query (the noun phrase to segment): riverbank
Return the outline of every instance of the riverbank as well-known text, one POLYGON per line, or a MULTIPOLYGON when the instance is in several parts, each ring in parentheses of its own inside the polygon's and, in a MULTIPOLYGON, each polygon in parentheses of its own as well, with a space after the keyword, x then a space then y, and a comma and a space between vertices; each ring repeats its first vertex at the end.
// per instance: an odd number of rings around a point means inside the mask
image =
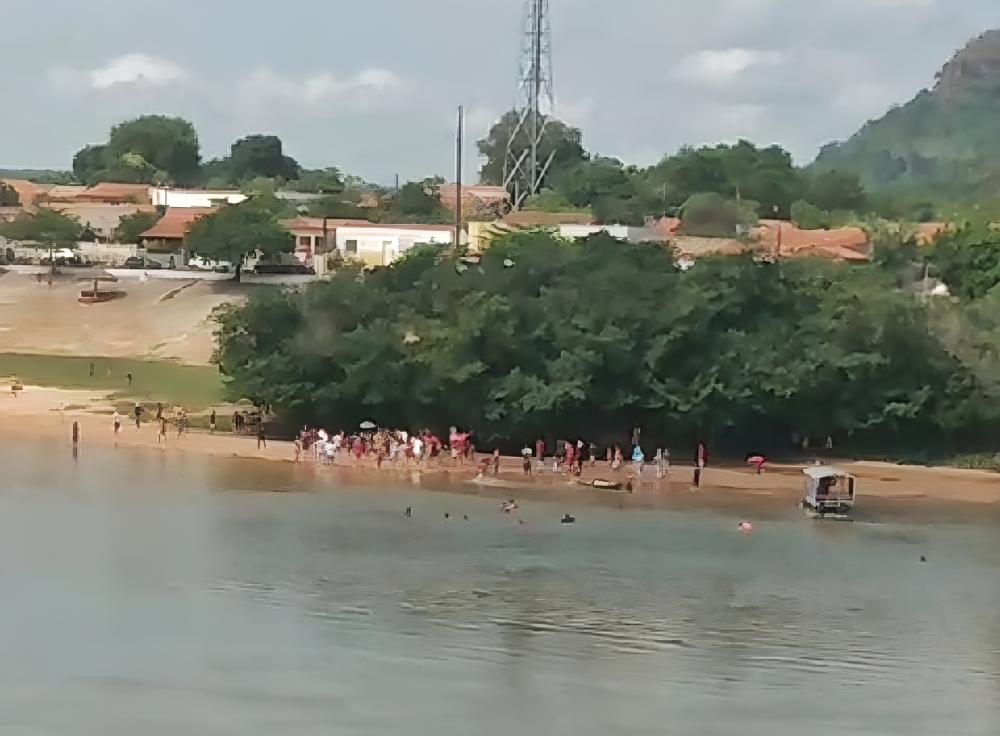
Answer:
MULTIPOLYGON (((775 465, 759 476, 740 464, 708 468, 698 493, 691 492, 691 467, 674 465, 668 478, 657 482, 653 466, 648 466, 630 494, 596 491, 547 470, 525 478, 519 458, 503 457, 500 476, 475 485, 478 465, 453 466, 449 458, 421 469, 416 476, 411 469, 376 469, 371 462, 354 463, 342 454, 336 466, 318 466, 310 458, 298 463, 304 472, 333 476, 354 484, 384 483, 388 477, 405 484, 416 483, 424 487, 469 488, 490 496, 543 494, 562 498, 593 497, 629 505, 710 505, 729 502, 792 505, 802 492, 801 465, 775 465)), ((8 392, 0 396, 0 440, 16 439, 49 443, 54 447, 70 449, 73 421, 78 422, 81 434, 80 447, 96 446, 155 451, 180 458, 191 453, 215 457, 290 463, 296 460, 293 442, 267 441, 267 447, 258 448, 256 439, 223 433, 191 432, 180 438, 172 429, 166 441, 160 443, 154 423, 142 423, 139 430, 123 415, 121 432, 115 436, 112 426, 113 396, 102 391, 70 390, 28 386, 13 399, 8 392)), ((858 476, 861 498, 938 507, 949 504, 989 504, 1000 508, 1000 475, 991 472, 940 467, 901 466, 888 463, 841 461, 835 463, 858 476)), ((583 482, 601 478, 625 483, 626 475, 613 473, 604 461, 584 468, 583 482)))

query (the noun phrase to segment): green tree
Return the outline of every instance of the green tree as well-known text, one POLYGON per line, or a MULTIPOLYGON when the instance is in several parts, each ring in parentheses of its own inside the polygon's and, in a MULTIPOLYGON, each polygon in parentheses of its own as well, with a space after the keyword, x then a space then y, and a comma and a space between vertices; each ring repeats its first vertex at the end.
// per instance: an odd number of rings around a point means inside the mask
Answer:
POLYGON ((804 199, 818 208, 829 212, 836 211, 850 211, 859 212, 865 210, 868 204, 868 197, 860 178, 854 173, 834 169, 817 173, 809 177, 804 199))
POLYGON ((981 299, 1000 284, 1000 232, 987 222, 967 223, 964 227, 942 234, 927 251, 928 260, 935 275, 947 284, 952 294, 969 301, 981 299))
POLYGON ((34 244, 48 249, 51 271, 55 272, 54 250, 64 248, 75 249, 83 233, 83 227, 78 220, 55 210, 44 207, 32 212, 22 211, 12 221, 0 225, 0 234, 10 240, 34 244))
POLYGON ((160 218, 160 214, 156 212, 137 212, 131 215, 122 216, 112 235, 113 242, 131 244, 138 243, 141 234, 153 227, 160 218))
POLYGON ((529 211, 558 213, 567 212, 589 212, 586 207, 578 207, 568 200, 562 192, 554 189, 544 189, 537 194, 527 197, 521 209, 529 211))
POLYGON ((313 217, 324 217, 338 219, 348 219, 367 220, 369 214, 367 210, 358 206, 355 202, 345 201, 339 196, 328 196, 308 204, 309 214, 313 217))
POLYGON ((77 180, 84 184, 91 185, 97 183, 100 174, 107 169, 106 145, 87 145, 75 154, 72 164, 72 169, 77 180))
POLYGON ((823 210, 810 202, 802 200, 798 200, 791 206, 791 219, 799 228, 808 230, 825 229, 829 228, 833 226, 833 218, 830 212, 823 210))
POLYGON ((792 202, 802 198, 803 184, 801 172, 795 168, 790 153, 777 146, 759 148, 747 141, 742 140, 734 145, 721 145, 699 148, 684 148, 675 155, 666 157, 643 176, 644 184, 650 196, 659 199, 659 209, 679 206, 696 193, 717 193, 727 198, 753 201, 758 204, 760 217, 789 217, 792 202))
POLYGON ((143 168, 144 173, 163 172, 169 182, 179 185, 191 185, 198 181, 200 174, 200 146, 197 134, 192 124, 180 118, 157 115, 149 115, 122 122, 112 128, 104 153, 105 165, 110 170, 135 168, 128 165, 129 157, 140 157, 147 168, 143 168))
POLYGON ((1 181, 0 182, 0 207, 15 207, 20 205, 19 193, 12 187, 1 181))
MULTIPOLYGON (((519 114, 515 111, 508 111, 491 128, 487 136, 479 141, 477 145, 481 157, 486 159, 480 170, 480 179, 484 184, 503 185, 505 166, 509 142, 518 126, 519 114)), ((582 145, 582 135, 579 129, 569 126, 556 118, 547 119, 543 138, 538 150, 538 157, 543 163, 553 157, 549 171, 553 174, 557 171, 585 159, 586 155, 582 145)), ((529 130, 522 126, 517 135, 517 147, 523 150, 529 146, 530 138, 529 130)))
POLYGON ((756 223, 756 217, 748 203, 740 204, 715 193, 693 194, 684 204, 681 210, 682 229, 685 234, 698 236, 734 238, 756 223))
POLYGON ((212 214, 198 219, 192 227, 186 238, 186 247, 193 255, 210 260, 230 262, 234 268, 236 281, 240 281, 242 264, 248 256, 257 253, 264 257, 273 257, 281 253, 290 253, 294 248, 294 237, 281 226, 275 213, 275 204, 265 197, 251 199, 239 204, 225 206, 212 214))
POLYGON ((282 140, 276 136, 256 134, 239 139, 232 144, 228 161, 228 167, 231 178, 234 182, 240 182, 259 177, 288 180, 297 179, 302 170, 294 158, 284 155, 282 140))
POLYGON ((328 167, 323 169, 303 170, 297 179, 288 182, 287 186, 288 190, 306 193, 337 194, 343 193, 346 187, 344 179, 339 169, 335 167, 328 167))
POLYGON ((439 190, 443 180, 439 176, 418 182, 408 182, 401 187, 398 193, 386 200, 381 208, 373 216, 382 222, 440 224, 450 224, 454 219, 454 215, 441 202, 439 190))

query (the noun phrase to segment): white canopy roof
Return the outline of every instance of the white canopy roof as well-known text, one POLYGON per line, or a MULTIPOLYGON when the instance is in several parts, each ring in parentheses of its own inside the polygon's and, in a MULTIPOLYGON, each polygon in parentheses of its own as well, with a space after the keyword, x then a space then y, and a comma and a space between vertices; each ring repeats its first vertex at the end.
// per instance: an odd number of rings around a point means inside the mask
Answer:
POLYGON ((833 477, 850 477, 851 474, 846 471, 830 466, 812 466, 803 469, 803 473, 816 480, 833 477))

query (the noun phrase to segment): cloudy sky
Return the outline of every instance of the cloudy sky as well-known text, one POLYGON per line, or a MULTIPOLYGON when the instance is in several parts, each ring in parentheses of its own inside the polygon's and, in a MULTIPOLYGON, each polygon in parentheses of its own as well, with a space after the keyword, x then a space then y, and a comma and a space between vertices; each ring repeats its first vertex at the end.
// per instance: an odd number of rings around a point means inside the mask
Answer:
MULTIPOLYGON (((155 112, 185 115, 198 127, 206 157, 224 153, 232 140, 251 131, 280 134, 289 153, 308 166, 335 165, 375 181, 389 182, 395 172, 411 179, 452 170, 454 109, 463 102, 469 111, 468 136, 480 138, 496 115, 514 104, 523 0, 240 0, 174 0, 140 3, 130 0, 51 0, 3 3, 0 35, 4 72, 0 77, 0 166, 67 167, 75 149, 105 139, 110 124, 125 117, 155 112)), ((587 149, 644 165, 681 146, 747 137, 759 143, 780 143, 806 162, 824 142, 850 135, 861 123, 926 86, 953 51, 982 30, 1000 26, 1000 2, 990 0, 551 0, 558 115, 583 128, 587 149)))

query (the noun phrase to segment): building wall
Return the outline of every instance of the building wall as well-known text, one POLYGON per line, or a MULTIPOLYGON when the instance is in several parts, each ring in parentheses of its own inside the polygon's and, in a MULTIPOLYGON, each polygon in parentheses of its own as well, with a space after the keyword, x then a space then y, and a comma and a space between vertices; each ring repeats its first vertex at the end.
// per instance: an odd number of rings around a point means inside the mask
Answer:
POLYGON ((359 228, 341 227, 336 229, 335 238, 336 247, 346 259, 355 258, 370 266, 388 265, 418 244, 452 244, 453 234, 445 230, 424 230, 404 228, 359 228))
POLYGON ((211 207, 222 202, 230 204, 237 204, 245 201, 248 197, 240 192, 216 190, 182 190, 159 187, 154 187, 150 189, 152 204, 162 206, 185 208, 196 208, 211 207))

